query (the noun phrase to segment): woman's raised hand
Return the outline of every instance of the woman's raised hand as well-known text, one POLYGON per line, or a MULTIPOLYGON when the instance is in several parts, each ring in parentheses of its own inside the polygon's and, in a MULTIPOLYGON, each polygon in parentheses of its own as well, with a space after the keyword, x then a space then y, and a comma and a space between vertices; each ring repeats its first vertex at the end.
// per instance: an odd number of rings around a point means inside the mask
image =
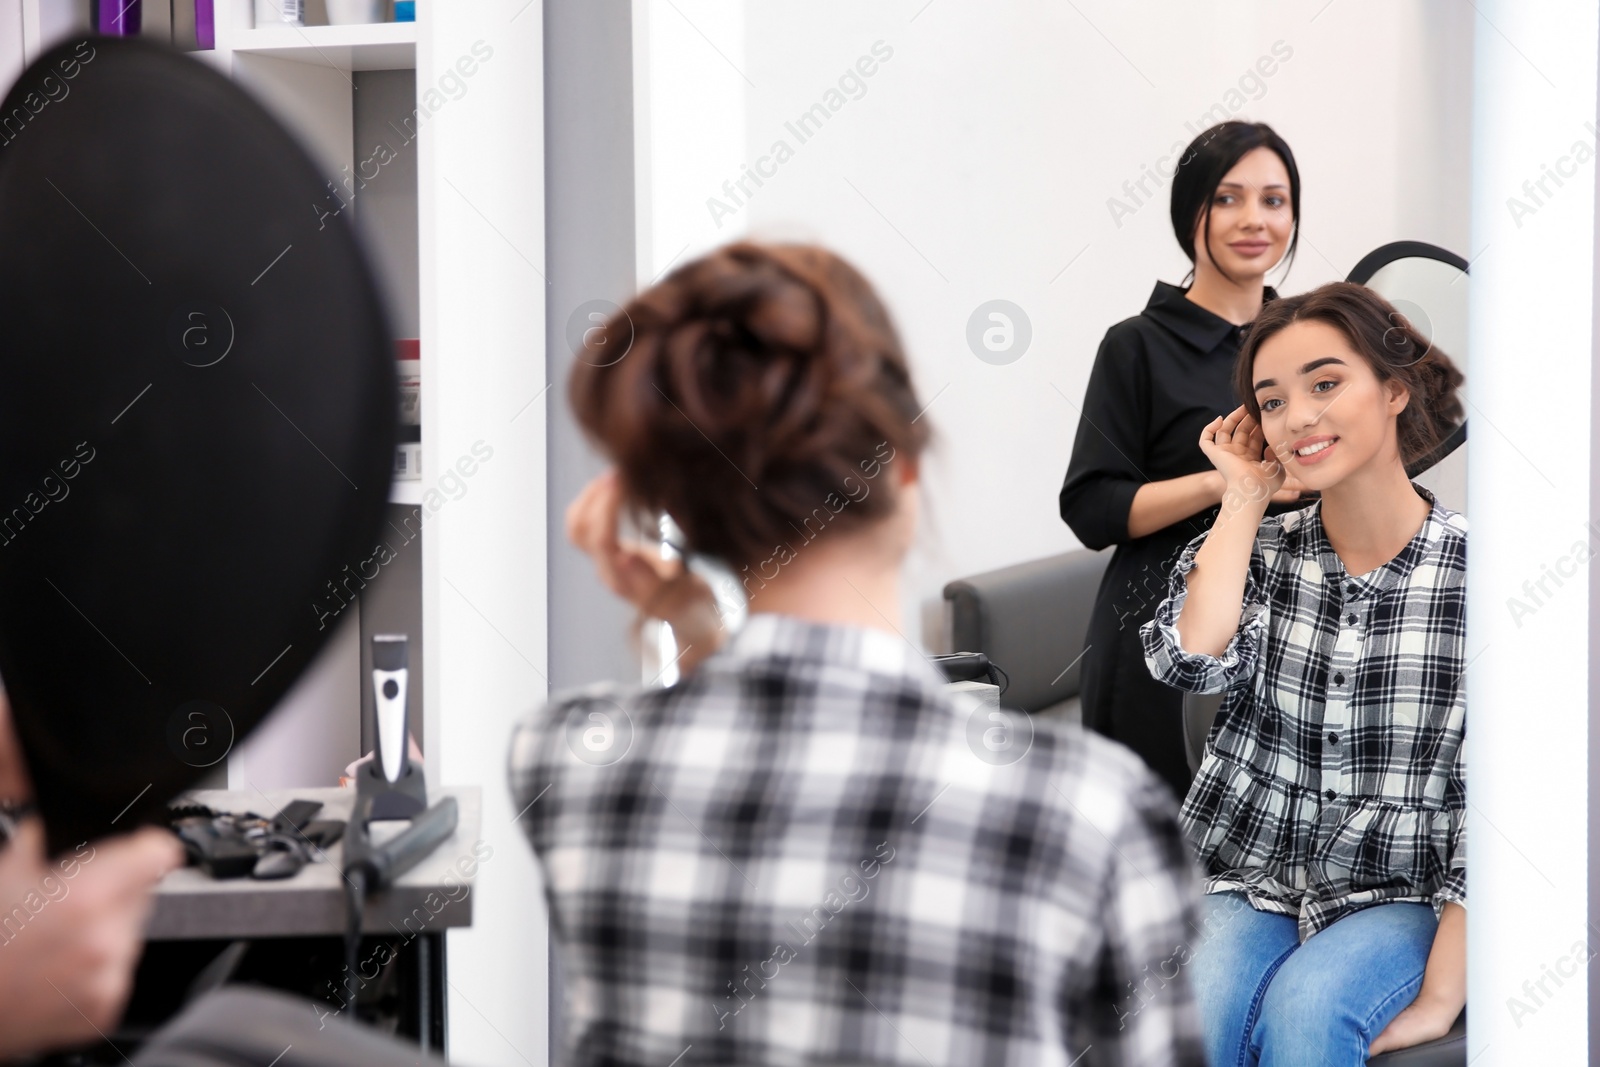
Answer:
MULTIPOLYGON (((614 593, 649 617, 670 619, 678 605, 668 602, 668 589, 685 576, 683 561, 664 559, 656 547, 638 543, 622 543, 617 528, 624 500, 617 471, 608 470, 592 480, 569 506, 565 515, 568 538, 591 558, 603 583, 614 593)), ((712 599, 711 590, 701 581, 681 584, 677 595, 712 599)))
POLYGON ((1279 487, 1272 495, 1272 502, 1294 502, 1313 492, 1291 470, 1287 461, 1289 453, 1286 445, 1276 449, 1268 443, 1264 448, 1262 462, 1265 467, 1275 467, 1284 472, 1283 480, 1279 487))
POLYGON ((567 508, 565 519, 568 538, 591 558, 602 581, 611 591, 634 606, 642 616, 669 622, 684 653, 678 664, 682 673, 721 644, 723 629, 714 594, 709 585, 680 560, 665 560, 655 546, 621 542, 617 529, 623 508, 623 494, 619 476, 613 468, 593 479, 567 508))
POLYGON ((1251 499, 1263 500, 1283 490, 1298 491, 1301 487, 1298 481, 1289 484, 1286 469, 1276 457, 1268 455, 1265 437, 1257 420, 1241 405, 1228 414, 1212 420, 1202 431, 1199 442, 1201 450, 1223 476, 1225 484, 1224 497, 1231 493, 1243 493, 1251 499))

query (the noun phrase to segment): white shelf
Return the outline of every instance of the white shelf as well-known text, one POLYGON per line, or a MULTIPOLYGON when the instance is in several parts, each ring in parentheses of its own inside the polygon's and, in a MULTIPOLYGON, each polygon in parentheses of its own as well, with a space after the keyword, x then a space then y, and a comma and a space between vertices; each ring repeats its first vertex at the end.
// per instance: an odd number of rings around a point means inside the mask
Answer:
POLYGON ((232 51, 331 67, 345 71, 414 69, 416 61, 416 22, 347 25, 295 26, 269 26, 238 30, 232 46, 232 51))
POLYGON ((396 480, 391 483, 390 500, 391 504, 410 505, 421 505, 423 494, 423 482, 419 479, 412 480, 396 480))

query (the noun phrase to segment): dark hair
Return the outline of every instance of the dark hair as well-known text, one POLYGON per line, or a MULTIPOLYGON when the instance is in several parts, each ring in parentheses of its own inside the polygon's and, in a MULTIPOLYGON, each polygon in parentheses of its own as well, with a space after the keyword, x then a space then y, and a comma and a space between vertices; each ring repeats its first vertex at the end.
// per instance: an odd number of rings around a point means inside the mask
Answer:
POLYGON ((686 548, 740 567, 772 556, 779 543, 792 542, 817 515, 831 528, 856 528, 886 515, 897 497, 893 489, 855 496, 850 484, 863 485, 895 457, 915 458, 927 443, 930 431, 914 392, 901 342, 886 310, 866 278, 841 258, 820 247, 737 242, 683 265, 630 302, 604 326, 602 342, 633 336, 625 356, 603 366, 579 359, 569 381, 569 396, 578 422, 618 467, 624 494, 638 510, 668 513, 688 540, 686 548))
MULTIPOLYGON (((1211 205, 1218 186, 1230 170, 1248 153, 1258 148, 1269 148, 1281 159, 1289 175, 1291 213, 1296 227, 1283 262, 1286 268, 1291 265, 1298 245, 1301 193, 1300 179, 1293 153, 1286 142, 1268 124, 1226 120, 1206 130, 1188 145, 1175 172, 1171 195, 1171 219, 1180 246, 1193 265, 1197 260, 1195 238, 1196 227, 1203 218, 1205 245, 1209 253, 1211 205)), ((1219 266, 1218 271, 1233 281, 1219 266)))
POLYGON ((1234 387, 1250 415, 1260 422, 1260 409, 1252 382, 1255 358, 1263 343, 1295 322, 1321 322, 1338 329, 1371 367, 1381 383, 1398 379, 1409 391, 1410 401, 1398 417, 1397 435, 1402 461, 1407 465, 1429 454, 1463 420, 1463 405, 1456 392, 1465 378, 1448 356, 1438 349, 1383 297, 1365 286, 1347 282, 1332 282, 1300 295, 1267 301, 1254 321, 1247 327, 1235 367, 1234 387))

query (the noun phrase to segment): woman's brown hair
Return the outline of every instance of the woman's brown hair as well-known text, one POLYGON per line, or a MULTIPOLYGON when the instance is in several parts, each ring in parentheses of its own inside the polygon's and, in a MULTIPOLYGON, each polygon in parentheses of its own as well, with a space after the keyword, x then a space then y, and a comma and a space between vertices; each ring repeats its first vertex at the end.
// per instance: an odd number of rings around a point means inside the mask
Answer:
POLYGON ((737 242, 684 265, 630 301, 579 353, 568 387, 577 421, 617 466, 626 498, 641 512, 669 514, 683 532, 689 550, 716 558, 736 568, 770 558, 781 544, 807 539, 820 523, 832 529, 858 528, 890 512, 898 485, 867 485, 891 460, 914 460, 929 440, 900 341, 885 308, 866 279, 844 260, 821 247, 737 242), (626 348, 621 358, 585 355, 626 348))
POLYGON ((1261 415, 1252 380, 1255 357, 1266 341, 1295 322, 1322 322, 1340 331, 1355 351, 1364 357, 1381 383, 1397 379, 1409 391, 1410 401, 1398 417, 1397 434, 1402 461, 1407 465, 1428 455, 1463 419, 1463 407, 1457 392, 1465 378, 1448 356, 1438 349, 1384 298, 1365 286, 1346 282, 1332 282, 1300 295, 1269 300, 1248 328, 1235 365, 1234 388, 1247 410, 1259 423, 1261 415))

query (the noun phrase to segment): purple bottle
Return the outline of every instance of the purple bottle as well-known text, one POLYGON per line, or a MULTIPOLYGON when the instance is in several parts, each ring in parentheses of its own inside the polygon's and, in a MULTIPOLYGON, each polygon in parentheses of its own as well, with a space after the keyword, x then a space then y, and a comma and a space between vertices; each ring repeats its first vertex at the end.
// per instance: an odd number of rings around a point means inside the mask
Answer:
MULTIPOLYGON (((215 49, 215 24, 213 0, 194 0, 195 8, 195 23, 198 48, 204 50, 215 49)), ((175 0, 176 3, 184 3, 188 0, 175 0)))
POLYGON ((102 35, 128 37, 139 35, 141 24, 141 0, 92 0, 93 12, 92 20, 96 31, 102 35))

